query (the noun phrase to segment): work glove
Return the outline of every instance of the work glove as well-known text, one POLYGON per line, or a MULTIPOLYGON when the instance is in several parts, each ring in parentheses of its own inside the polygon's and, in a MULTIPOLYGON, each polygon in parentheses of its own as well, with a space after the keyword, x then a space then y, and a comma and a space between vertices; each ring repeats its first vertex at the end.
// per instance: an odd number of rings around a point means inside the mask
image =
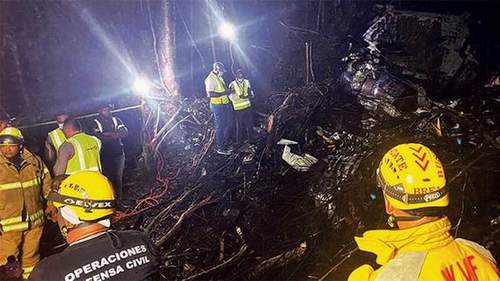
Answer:
POLYGON ((45 216, 50 220, 55 223, 57 223, 57 215, 58 211, 56 207, 54 206, 52 202, 48 202, 44 214, 45 212, 45 216))

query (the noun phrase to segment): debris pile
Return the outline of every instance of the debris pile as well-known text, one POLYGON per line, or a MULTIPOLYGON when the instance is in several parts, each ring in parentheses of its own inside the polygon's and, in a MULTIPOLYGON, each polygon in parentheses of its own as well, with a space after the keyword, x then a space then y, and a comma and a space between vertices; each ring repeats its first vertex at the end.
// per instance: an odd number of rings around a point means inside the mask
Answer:
MULTIPOLYGON (((450 215, 457 233, 488 245, 492 250, 498 238, 499 229, 497 213, 500 207, 493 181, 481 178, 482 166, 491 173, 491 179, 498 178, 495 160, 498 154, 500 132, 493 130, 500 121, 499 111, 500 97, 478 92, 468 98, 438 103, 431 102, 429 107, 406 113, 401 117, 373 116, 363 112, 357 103, 339 102, 334 98, 341 88, 334 85, 311 84, 271 96, 269 104, 277 107, 262 114, 260 125, 267 130, 251 145, 244 145, 230 157, 223 157, 212 153, 213 134, 209 112, 203 100, 188 101, 169 125, 182 138, 166 137, 156 153, 156 182, 149 188, 138 182, 134 190, 152 189, 137 202, 136 208, 124 214, 120 221, 121 227, 145 229, 160 248, 163 263, 162 274, 167 280, 222 279, 273 279, 300 278, 305 274, 311 274, 319 278, 327 273, 334 277, 337 270, 327 271, 333 262, 353 260, 347 257, 356 256, 352 236, 370 228, 380 227, 385 225, 380 192, 375 184, 374 173, 381 155, 396 142, 422 142, 437 150, 445 165, 453 198, 450 215), (308 170, 295 169, 282 159, 286 146, 296 155, 308 155, 317 159, 308 170), (473 200, 465 199, 464 192, 473 192, 477 188, 481 188, 473 200), (252 162, 243 161, 250 148, 256 156, 252 162), (483 229, 478 232, 477 223, 482 223, 483 229), (277 144, 284 137, 287 141, 277 144)), ((346 274, 340 267, 339 274, 346 274)))
POLYGON ((441 88, 459 76, 461 82, 473 79, 474 59, 462 51, 468 34, 464 17, 427 14, 390 10, 376 20, 365 34, 369 48, 350 49, 344 61, 346 68, 340 78, 289 89, 272 94, 259 110, 254 142, 241 145, 229 158, 213 153, 214 134, 211 115, 205 99, 150 105, 144 116, 145 163, 149 176, 139 173, 129 173, 129 190, 135 190, 135 201, 132 208, 116 217, 119 227, 144 229, 160 248, 163 276, 167 280, 294 280, 336 278, 344 281, 348 273, 363 261, 353 242, 353 236, 369 229, 385 227, 382 194, 376 185, 375 172, 382 154, 397 143, 422 142, 436 151, 445 167, 452 200, 449 213, 455 235, 478 241, 498 255, 500 196, 495 184, 500 178, 497 160, 500 147, 500 97, 494 86, 477 89, 461 99, 438 101, 430 99, 420 82, 436 77, 441 88), (432 45, 439 41, 440 50, 424 48, 418 44, 432 45), (425 28, 402 30, 406 27, 415 26, 417 21, 425 28), (144 178, 155 179, 145 183, 144 178))
POLYGON ((467 41, 470 35, 467 15, 450 15, 398 10, 388 5, 385 12, 375 19, 363 36, 364 40, 370 45, 370 49, 375 52, 383 53, 386 61, 390 62, 392 67, 399 69, 405 75, 410 76, 424 83, 429 82, 434 86, 442 89, 447 87, 451 82, 457 85, 472 81, 478 74, 478 62, 473 55, 473 51, 467 41))

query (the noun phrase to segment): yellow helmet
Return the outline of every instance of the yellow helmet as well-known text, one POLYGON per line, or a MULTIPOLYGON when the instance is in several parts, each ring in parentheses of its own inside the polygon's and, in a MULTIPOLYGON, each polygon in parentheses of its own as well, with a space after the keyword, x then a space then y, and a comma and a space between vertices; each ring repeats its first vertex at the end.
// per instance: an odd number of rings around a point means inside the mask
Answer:
POLYGON ((65 206, 69 206, 75 213, 81 221, 96 221, 114 213, 115 209, 115 197, 113 188, 110 182, 105 176, 98 172, 88 171, 83 171, 71 175, 62 181, 57 191, 53 191, 48 195, 48 200, 53 202, 54 206, 58 208, 65 206))
POLYGON ((382 159, 377 170, 377 178, 379 186, 383 189, 383 193, 390 204, 396 208, 403 210, 409 210, 432 207, 443 207, 448 206, 449 202, 448 191, 445 186, 446 182, 444 171, 441 162, 433 152, 427 147, 421 144, 413 143, 408 143, 396 146, 387 152, 382 159))
POLYGON ((0 146, 15 145, 20 145, 24 143, 24 138, 21 132, 18 128, 12 127, 7 127, 0 132, 0 146))

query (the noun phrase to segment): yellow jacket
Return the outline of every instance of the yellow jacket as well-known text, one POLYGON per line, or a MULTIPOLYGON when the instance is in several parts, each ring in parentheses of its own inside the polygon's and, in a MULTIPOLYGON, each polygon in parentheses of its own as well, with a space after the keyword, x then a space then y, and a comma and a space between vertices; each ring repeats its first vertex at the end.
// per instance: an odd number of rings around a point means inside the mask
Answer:
POLYGON ((449 233, 450 223, 447 217, 419 226, 402 230, 376 230, 364 232, 363 237, 355 237, 359 249, 377 254, 376 262, 382 266, 375 271, 370 265, 364 265, 353 271, 349 277, 348 281, 452 281, 479 281, 500 280, 496 263, 490 252, 478 244, 464 239, 453 239, 449 233))
POLYGON ((2 155, 0 153, 0 224, 2 232, 17 231, 23 231, 29 228, 43 224, 44 220, 44 215, 42 201, 42 195, 45 199, 51 187, 51 177, 48 170, 40 158, 24 148, 21 151, 22 162, 19 170, 2 155))

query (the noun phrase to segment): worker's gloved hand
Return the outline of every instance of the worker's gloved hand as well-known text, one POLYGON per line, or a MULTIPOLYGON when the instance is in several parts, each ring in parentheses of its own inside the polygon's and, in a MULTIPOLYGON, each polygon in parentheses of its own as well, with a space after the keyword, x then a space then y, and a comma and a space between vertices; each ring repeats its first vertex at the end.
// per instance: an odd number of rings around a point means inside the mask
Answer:
POLYGON ((57 215, 58 211, 56 207, 51 203, 53 202, 49 202, 45 210, 45 216, 50 220, 55 223, 57 223, 57 215))

